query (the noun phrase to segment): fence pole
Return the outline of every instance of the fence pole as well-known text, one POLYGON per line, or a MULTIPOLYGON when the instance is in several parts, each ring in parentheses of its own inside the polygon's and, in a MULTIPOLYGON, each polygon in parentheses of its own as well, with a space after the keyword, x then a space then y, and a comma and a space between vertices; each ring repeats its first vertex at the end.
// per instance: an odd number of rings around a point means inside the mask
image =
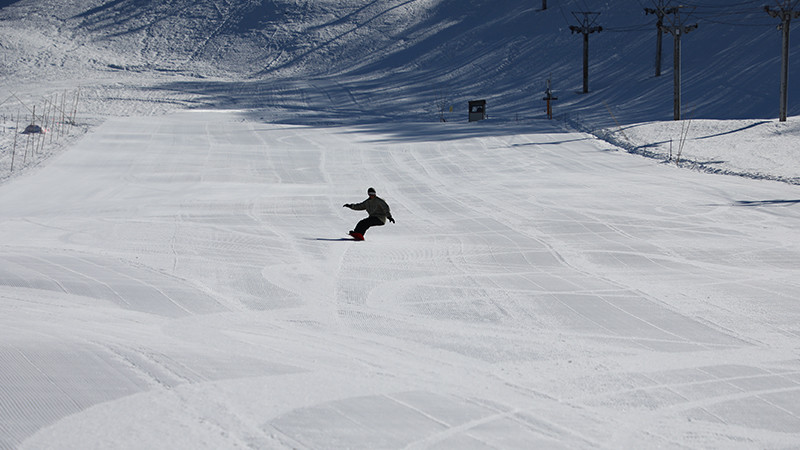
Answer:
POLYGON ((72 115, 70 122, 70 126, 74 126, 75 124, 77 114, 78 104, 80 97, 80 88, 78 88, 75 95, 75 99, 73 108, 72 115))
POLYGON ((61 110, 61 121, 63 129, 62 128, 62 133, 66 133, 66 125, 65 121, 66 119, 65 108, 67 92, 65 90, 62 97, 61 110))
POLYGON ((54 129, 56 121, 55 118, 56 111, 56 107, 55 102, 51 101, 50 99, 51 110, 51 114, 49 119, 49 123, 50 125, 48 131, 50 135, 50 144, 52 145, 53 141, 54 129))
POLYGON ((12 153, 11 172, 13 172, 14 168, 15 156, 17 141, 17 136, 19 132, 19 113, 17 110, 16 124, 14 132, 14 141, 12 149, 12 153))
POLYGON ((42 132, 37 137, 37 154, 43 153, 43 149, 45 141, 46 136, 44 135, 45 125, 47 114, 47 104, 45 100, 44 112, 41 123, 40 128, 42 132))

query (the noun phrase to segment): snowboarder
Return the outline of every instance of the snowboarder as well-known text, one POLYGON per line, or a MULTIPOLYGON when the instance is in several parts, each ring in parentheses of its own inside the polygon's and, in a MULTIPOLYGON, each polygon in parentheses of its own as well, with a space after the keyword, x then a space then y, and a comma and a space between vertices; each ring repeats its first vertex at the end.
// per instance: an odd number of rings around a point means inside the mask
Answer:
POLYGON ((364 240, 364 234, 371 226, 384 226, 387 220, 392 223, 396 223, 390 212, 388 204, 382 199, 377 197, 375 189, 370 187, 367 192, 369 197, 361 203, 353 204, 346 204, 342 206, 355 210, 367 210, 368 217, 358 222, 354 230, 350 231, 348 234, 358 241, 364 240))

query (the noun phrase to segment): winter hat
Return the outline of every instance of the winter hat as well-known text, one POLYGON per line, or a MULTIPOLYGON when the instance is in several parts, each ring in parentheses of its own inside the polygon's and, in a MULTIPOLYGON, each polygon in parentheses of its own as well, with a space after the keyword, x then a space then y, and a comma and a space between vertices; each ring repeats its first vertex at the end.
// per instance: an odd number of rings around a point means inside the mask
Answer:
POLYGON ((368 195, 375 195, 376 193, 375 189, 371 187, 367 190, 368 195))

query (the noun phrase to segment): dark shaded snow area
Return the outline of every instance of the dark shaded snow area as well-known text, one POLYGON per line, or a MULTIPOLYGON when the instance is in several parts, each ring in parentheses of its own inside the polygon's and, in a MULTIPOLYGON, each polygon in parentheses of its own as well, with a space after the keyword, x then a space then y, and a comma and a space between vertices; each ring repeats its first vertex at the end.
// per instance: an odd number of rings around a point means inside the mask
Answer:
MULTIPOLYGON (((488 98, 491 116, 500 119, 542 117, 545 80, 550 77, 559 100, 555 111, 597 126, 614 124, 610 113, 623 124, 672 119, 672 37, 664 36, 662 77, 654 77, 656 33, 655 16, 643 14, 650 2, 641 0, 588 4, 584 1, 557 2, 542 12, 540 2, 456 0, 314 1, 285 0, 232 2, 216 1, 120 1, 44 2, 29 0, 12 3, 2 9, 4 48, 3 69, 24 80, 32 72, 64 73, 82 77, 89 70, 88 86, 94 77, 115 79, 119 72, 139 72, 159 78, 190 77, 184 82, 154 83, 168 90, 198 94, 204 106, 227 108, 238 104, 293 109, 292 101, 307 96, 303 105, 321 119, 330 111, 375 119, 436 116, 435 102, 442 97, 457 109, 452 118, 462 118, 467 99, 488 98), (604 31, 590 35, 590 95, 582 95, 582 38, 568 28, 578 23, 573 11, 597 11, 596 22, 604 31), (247 80, 258 87, 241 91, 248 99, 215 96, 220 88, 197 77, 230 81, 230 76, 247 80)), ((781 35, 775 28, 779 22, 766 14, 758 2, 729 3, 711 0, 695 8, 685 8, 680 20, 700 27, 682 38, 683 100, 686 118, 737 119, 777 117, 781 35)), ((789 97, 796 98, 800 88, 792 85, 789 97)), ((789 115, 800 113, 800 107, 791 106, 789 115)), ((792 58, 793 68, 800 68, 800 59, 792 58)))

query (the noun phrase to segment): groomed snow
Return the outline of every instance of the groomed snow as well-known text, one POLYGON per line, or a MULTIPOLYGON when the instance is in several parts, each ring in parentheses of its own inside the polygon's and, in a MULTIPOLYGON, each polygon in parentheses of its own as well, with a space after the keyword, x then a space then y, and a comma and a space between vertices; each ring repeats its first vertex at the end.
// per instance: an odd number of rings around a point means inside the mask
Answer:
POLYGON ((748 14, 770 29, 746 28, 730 47, 708 22, 686 41, 687 97, 694 105, 685 121, 669 122, 669 85, 647 75, 650 43, 612 29, 635 18, 603 5, 609 28, 590 95, 577 94, 576 37, 563 32, 570 10, 586 7, 586 1, 565 2, 548 12, 510 2, 417 1, 235 2, 214 1, 132 2, 22 0, 0 3, 1 89, 0 202, 0 449, 79 448, 308 448, 511 449, 548 448, 800 448, 800 170, 797 116, 782 124, 772 118, 776 98, 761 98, 766 79, 739 98, 745 84, 774 68, 775 58, 746 46, 774 37, 774 23, 760 8, 748 14), (34 151, 20 140, 13 173, 10 149, 21 135, 12 114, 80 92, 79 114, 68 131, 34 151), (346 234, 364 215, 341 207, 364 199, 370 185, 390 204, 397 223, 369 230, 365 242, 348 241, 346 234), (538 97, 551 70, 559 88, 558 120, 544 120, 538 97), (491 120, 465 124, 464 102, 486 93, 491 120), (702 58, 720 58, 720 47, 736 54, 724 65, 690 71, 702 58), (435 102, 442 95, 457 105, 448 123, 439 123, 435 102), (692 39, 706 50, 692 52, 692 39))
POLYGON ((121 448, 285 448, 492 448, 791 447, 800 445, 800 364, 798 360, 798 187, 784 183, 698 173, 626 153, 584 134, 563 131, 543 121, 514 125, 420 124, 338 127, 300 127, 251 122, 235 112, 198 111, 159 117, 112 119, 39 169, 2 186, 0 232, 5 243, 0 261, 2 286, 0 404, 3 447, 121 448), (366 242, 339 241, 361 216, 340 205, 362 199, 371 185, 391 204, 397 223, 370 230, 366 242))

